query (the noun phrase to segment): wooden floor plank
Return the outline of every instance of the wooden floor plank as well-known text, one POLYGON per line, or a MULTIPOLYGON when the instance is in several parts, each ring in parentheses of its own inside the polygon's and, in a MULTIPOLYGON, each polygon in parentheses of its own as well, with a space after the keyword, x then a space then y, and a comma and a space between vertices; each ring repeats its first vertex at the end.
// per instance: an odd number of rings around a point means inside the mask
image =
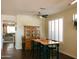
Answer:
MULTIPOLYGON (((37 59, 36 57, 39 57, 35 54, 36 55, 35 58, 32 57, 32 55, 33 55, 31 50, 25 50, 27 51, 21 50, 17 50, 12 46, 11 45, 14 43, 7 43, 5 44, 4 42, 3 47, 3 48, 1 52, 1 59, 37 59), (9 48, 8 49, 9 46, 11 47, 9 48)), ((60 59, 75 59, 73 58, 72 58, 66 55, 60 53, 60 59)), ((52 53, 50 57, 51 57, 50 59, 56 59, 54 55, 53 58, 52 57, 52 53)))

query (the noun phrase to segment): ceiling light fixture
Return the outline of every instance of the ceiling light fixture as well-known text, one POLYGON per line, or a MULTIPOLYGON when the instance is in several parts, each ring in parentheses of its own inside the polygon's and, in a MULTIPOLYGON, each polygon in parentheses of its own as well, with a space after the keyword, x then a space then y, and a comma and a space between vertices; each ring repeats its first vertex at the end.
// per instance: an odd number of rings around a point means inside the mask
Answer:
POLYGON ((44 17, 40 16, 41 19, 44 17))

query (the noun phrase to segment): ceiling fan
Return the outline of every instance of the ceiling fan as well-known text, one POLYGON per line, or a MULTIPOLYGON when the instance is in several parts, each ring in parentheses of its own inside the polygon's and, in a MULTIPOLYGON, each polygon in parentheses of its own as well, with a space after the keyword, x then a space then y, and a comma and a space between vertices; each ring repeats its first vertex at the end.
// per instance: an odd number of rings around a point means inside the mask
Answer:
POLYGON ((37 16, 40 16, 42 18, 47 18, 48 16, 48 14, 41 14, 41 12, 38 12, 37 16))
POLYGON ((40 8, 38 12, 37 16, 40 16, 42 18, 47 18, 48 16, 48 14, 45 14, 44 12, 44 14, 41 12, 46 10, 46 8, 40 8))
POLYGON ((45 12, 46 10, 46 8, 40 8, 39 10, 35 11, 25 11, 28 15, 39 16, 41 18, 47 18, 48 16, 47 12, 45 12))

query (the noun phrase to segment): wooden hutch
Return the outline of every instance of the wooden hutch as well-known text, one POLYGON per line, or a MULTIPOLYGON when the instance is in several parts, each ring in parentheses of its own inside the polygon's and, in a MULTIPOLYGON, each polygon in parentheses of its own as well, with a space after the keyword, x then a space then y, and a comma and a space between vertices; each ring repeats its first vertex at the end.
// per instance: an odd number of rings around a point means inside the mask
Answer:
POLYGON ((31 41, 32 39, 36 39, 40 38, 40 27, 38 26, 24 26, 24 33, 25 45, 25 49, 31 49, 31 41))

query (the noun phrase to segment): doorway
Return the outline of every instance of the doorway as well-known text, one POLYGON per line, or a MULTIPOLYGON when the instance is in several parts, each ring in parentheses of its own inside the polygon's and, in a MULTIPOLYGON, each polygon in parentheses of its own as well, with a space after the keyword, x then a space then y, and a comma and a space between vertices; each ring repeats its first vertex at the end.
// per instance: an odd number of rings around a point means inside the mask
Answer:
POLYGON ((10 24, 3 23, 3 44, 6 43, 7 44, 8 43, 12 43, 13 45, 14 48, 15 46, 15 32, 16 34, 15 28, 15 24, 12 23, 10 24))

